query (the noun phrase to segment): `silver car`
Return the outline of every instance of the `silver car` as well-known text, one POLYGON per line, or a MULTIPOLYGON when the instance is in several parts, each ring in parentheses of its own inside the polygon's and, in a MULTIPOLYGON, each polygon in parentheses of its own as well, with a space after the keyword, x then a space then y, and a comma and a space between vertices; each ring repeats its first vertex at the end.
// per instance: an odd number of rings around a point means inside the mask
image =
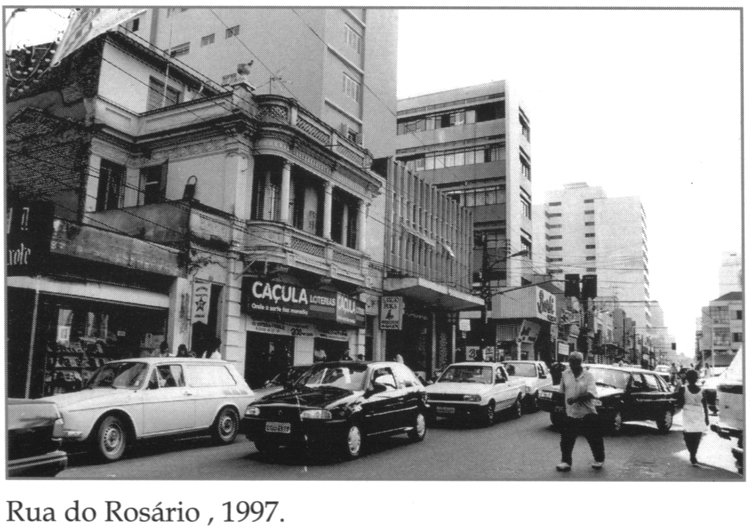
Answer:
POLYGON ((64 419, 63 442, 85 444, 101 461, 115 461, 121 457, 130 443, 145 438, 187 434, 210 433, 218 444, 232 443, 237 436, 240 417, 254 397, 252 391, 232 364, 224 361, 189 358, 166 357, 131 359, 110 362, 96 370, 80 391, 56 395, 45 398, 56 403, 64 419))

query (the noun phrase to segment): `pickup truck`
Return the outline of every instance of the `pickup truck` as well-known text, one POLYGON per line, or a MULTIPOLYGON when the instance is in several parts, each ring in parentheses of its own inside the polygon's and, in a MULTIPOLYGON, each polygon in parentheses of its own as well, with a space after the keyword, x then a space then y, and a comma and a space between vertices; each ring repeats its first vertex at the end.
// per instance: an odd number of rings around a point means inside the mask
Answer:
POLYGON ((520 417, 522 413, 522 402, 525 392, 526 383, 522 378, 510 377, 502 364, 489 362, 461 362, 448 366, 433 384, 426 387, 430 418, 456 418, 467 417, 477 419, 487 426, 492 425, 495 421, 497 413, 501 411, 508 411, 515 417, 520 417))
POLYGON ((8 402, 7 422, 8 444, 8 477, 17 477, 54 476, 67 467, 67 454, 60 449, 63 431, 63 420, 55 403, 43 400, 18 399, 10 398, 8 402))

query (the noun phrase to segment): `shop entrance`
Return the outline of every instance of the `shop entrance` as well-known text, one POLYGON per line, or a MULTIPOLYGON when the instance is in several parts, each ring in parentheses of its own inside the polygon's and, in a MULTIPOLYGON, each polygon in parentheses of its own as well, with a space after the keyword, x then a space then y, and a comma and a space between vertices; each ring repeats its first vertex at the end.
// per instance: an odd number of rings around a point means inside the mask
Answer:
MULTIPOLYGON (((323 338, 319 338, 315 337, 314 342, 315 350, 323 350, 326 356, 325 361, 336 361, 341 360, 344 355, 349 349, 349 345, 348 341, 339 341, 323 338)), ((354 356, 352 356, 350 351, 350 358, 354 359, 354 356)))
POLYGON ((294 356, 294 336, 276 335, 248 331, 246 337, 246 355, 244 376, 249 386, 254 389, 262 387, 265 383, 292 365, 294 356))

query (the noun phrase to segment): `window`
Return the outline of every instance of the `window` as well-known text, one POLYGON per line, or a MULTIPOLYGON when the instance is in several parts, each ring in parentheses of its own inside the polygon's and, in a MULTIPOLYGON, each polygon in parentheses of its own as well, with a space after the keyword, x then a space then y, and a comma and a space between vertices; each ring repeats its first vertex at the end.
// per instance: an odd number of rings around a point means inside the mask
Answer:
POLYGON ((547 258, 547 262, 562 262, 563 260, 563 258, 547 258))
POLYGON ((162 365, 155 368, 153 372, 152 377, 149 383, 149 389, 157 388, 167 388, 184 387, 185 385, 182 367, 178 365, 162 365))
POLYGON ((729 311, 728 307, 722 306, 709 306, 709 315, 712 319, 714 323, 727 323, 729 320, 729 311))
POLYGON ((203 47, 214 43, 215 39, 215 34, 212 34, 202 37, 201 42, 201 47, 203 47))
POLYGON ((125 23, 125 27, 127 31, 133 32, 137 32, 139 29, 140 22, 140 18, 138 17, 125 23))
POLYGON ((730 344, 730 332, 729 328, 725 327, 714 327, 713 332, 713 345, 726 346, 730 344))
POLYGON ((188 373, 187 378, 189 387, 208 387, 231 386, 236 386, 236 381, 224 365, 187 365, 186 368, 188 373))
POLYGON ((166 193, 167 170, 168 162, 161 165, 146 167, 142 168, 140 172, 141 184, 141 189, 143 196, 139 203, 146 205, 165 201, 166 193))
POLYGON ((563 236, 561 235, 550 235, 552 236, 547 236, 547 239, 551 239, 549 240, 556 239, 562 239, 563 236))
POLYGON ((178 90, 170 86, 165 87, 164 83, 152 77, 149 83, 149 89, 147 103, 147 111, 149 111, 177 104, 181 102, 182 97, 182 93, 178 90))
POLYGON ((172 48, 169 52, 170 56, 174 58, 185 55, 189 54, 190 48, 190 42, 181 44, 172 48))
POLYGON ((593 249, 597 246, 595 245, 586 245, 586 249, 593 249))
POLYGON ((527 218, 531 218, 531 205, 529 201, 525 198, 522 195, 521 199, 521 203, 522 211, 523 216, 527 218))
POLYGON ((343 92, 350 98, 357 102, 361 101, 360 100, 361 92, 361 85, 356 81, 344 72, 343 79, 343 92))
POLYGON ((561 206, 562 203, 560 202, 552 202, 548 203, 548 206, 561 206))
POLYGON ((646 389, 650 391, 660 391, 659 385, 657 381, 655 376, 651 374, 644 374, 643 376, 645 380, 646 389))
POLYGON ((591 261, 596 260, 596 256, 587 256, 586 259, 586 261, 591 261))
POLYGON ((586 268, 586 272, 596 272, 597 269, 594 267, 592 268, 586 268))
POLYGON ((551 218, 554 217, 560 217, 563 215, 560 213, 551 213, 546 216, 551 218))
POLYGON ((587 210, 583 213, 586 214, 592 214, 595 212, 592 210, 587 210))
POLYGON ((737 312, 736 310, 736 319, 738 320, 742 320, 743 318, 743 312, 742 310, 738 310, 737 312))
POLYGON ((594 199, 588 199, 584 200, 584 203, 593 203, 594 201, 594 199))
POLYGON ((595 222, 585 222, 585 226, 594 226, 595 224, 595 222))
POLYGON ((593 233, 587 233, 586 232, 585 237, 595 237, 595 234, 593 233))
POLYGON ((348 46, 355 50, 358 54, 362 54, 362 37, 352 28, 349 25, 345 24, 345 41, 348 46))
POLYGON ((529 142, 530 140, 530 130, 529 126, 525 121, 522 116, 519 115, 519 121, 521 126, 521 130, 522 136, 526 138, 529 142))
POLYGON ((547 250, 550 251, 562 251, 562 247, 547 247, 547 250))
POLYGON ((96 211, 101 211, 122 208, 123 192, 123 185, 125 177, 125 166, 119 165, 113 162, 103 159, 101 162, 99 172, 99 182, 97 196, 96 211))
POLYGON ((742 338, 742 334, 741 332, 739 333, 734 333, 732 334, 734 343, 740 343, 744 340, 742 338))
POLYGON ((228 39, 232 37, 236 37, 239 35, 240 31, 240 26, 238 25, 231 28, 227 29, 225 34, 225 38, 228 39))
POLYGON ((522 176, 526 178, 527 180, 531 180, 531 171, 530 164, 522 157, 520 157, 521 169, 522 176))

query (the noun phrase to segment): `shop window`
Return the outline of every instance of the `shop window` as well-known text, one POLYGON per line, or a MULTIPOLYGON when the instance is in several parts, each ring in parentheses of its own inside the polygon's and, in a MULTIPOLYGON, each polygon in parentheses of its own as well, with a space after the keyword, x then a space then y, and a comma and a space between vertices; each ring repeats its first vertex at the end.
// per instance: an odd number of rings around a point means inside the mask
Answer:
POLYGON ((97 196, 96 211, 101 211, 121 208, 123 204, 124 190, 125 167, 110 161, 103 159, 101 162, 98 176, 99 182, 97 196))

